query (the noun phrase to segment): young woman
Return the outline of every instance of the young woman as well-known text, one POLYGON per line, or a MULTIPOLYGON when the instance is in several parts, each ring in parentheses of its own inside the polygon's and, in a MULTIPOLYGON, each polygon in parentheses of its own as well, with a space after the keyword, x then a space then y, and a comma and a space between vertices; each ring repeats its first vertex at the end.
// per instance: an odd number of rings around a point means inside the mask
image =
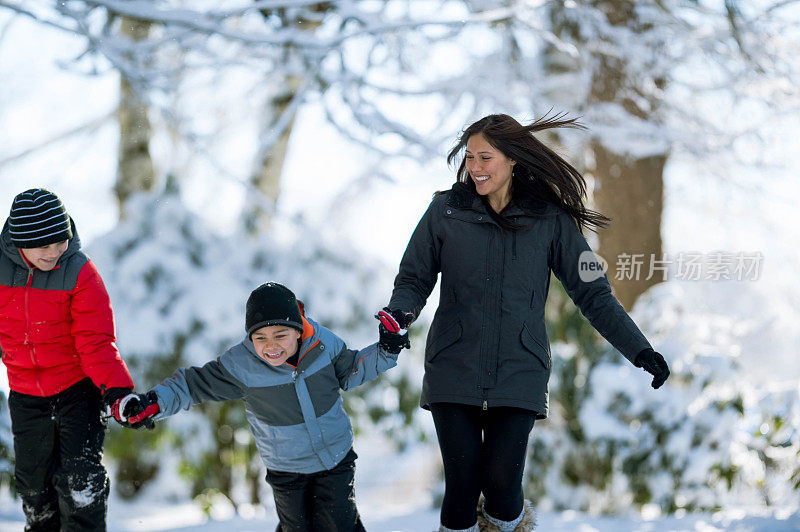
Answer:
POLYGON ((535 420, 547 417, 547 389, 552 361, 545 329, 544 310, 552 270, 590 323, 625 357, 654 376, 653 387, 658 389, 670 374, 666 362, 651 346, 614 296, 581 231, 585 227, 602 227, 611 220, 584 207, 585 183, 579 172, 533 136, 534 132, 557 127, 577 127, 574 120, 545 119, 524 126, 508 115, 490 115, 468 126, 447 158, 451 164, 464 154, 458 166, 457 181, 449 191, 437 193, 414 232, 403 256, 387 310, 403 329, 420 313, 441 272, 440 302, 427 338, 421 407, 431 410, 443 458, 446 488, 441 511, 441 530, 478 530, 478 517, 488 530, 533 530, 533 512, 523 499, 522 480, 528 437, 535 420), (476 506, 482 492, 486 500, 478 512, 476 506))

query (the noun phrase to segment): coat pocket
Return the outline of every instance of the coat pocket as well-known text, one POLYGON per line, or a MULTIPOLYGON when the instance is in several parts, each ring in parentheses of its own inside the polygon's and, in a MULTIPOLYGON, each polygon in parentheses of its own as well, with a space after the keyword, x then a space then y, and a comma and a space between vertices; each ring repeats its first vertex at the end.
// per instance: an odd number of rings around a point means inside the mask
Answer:
POLYGON ((520 337, 524 347, 535 356, 544 367, 544 368, 549 370, 551 367, 551 358, 547 348, 535 337, 526 324, 523 324, 523 326, 520 337))
POLYGON ((433 333, 428 341, 426 348, 426 361, 431 362, 446 348, 456 343, 462 337, 462 328, 460 319, 455 320, 446 324, 442 327, 438 327, 433 333))

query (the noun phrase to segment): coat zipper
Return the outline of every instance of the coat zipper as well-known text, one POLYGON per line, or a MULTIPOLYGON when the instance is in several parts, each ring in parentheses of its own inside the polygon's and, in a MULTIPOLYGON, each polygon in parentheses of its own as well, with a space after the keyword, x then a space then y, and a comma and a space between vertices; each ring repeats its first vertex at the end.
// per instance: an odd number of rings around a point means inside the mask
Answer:
POLYGON ((517 234, 515 230, 512 234, 512 260, 516 260, 517 258, 517 234))
MULTIPOLYGON (((24 299, 25 315, 25 344, 28 348, 32 366, 32 369, 36 370, 38 366, 36 361, 35 348, 34 344, 30 342, 30 303, 29 298, 33 275, 34 271, 33 267, 28 267, 28 277, 25 286, 25 295, 24 299)), ((36 371, 36 384, 37 388, 41 394, 45 394, 42 387, 40 375, 36 371)))
MULTIPOLYGON (((484 351, 486 348, 488 331, 487 330, 487 306, 483 305, 481 317, 481 332, 480 341, 478 345, 478 389, 484 389, 486 384, 483 376, 485 357, 484 351)), ((492 229, 492 233, 487 242, 487 251, 484 269, 486 282, 483 287, 484 300, 491 298, 490 285, 492 272, 490 259, 491 255, 491 242, 494 235, 493 225, 489 225, 492 229)))
MULTIPOLYGON (((25 286, 24 308, 25 310, 25 337, 24 341, 26 345, 30 345, 29 339, 30 323, 29 300, 29 294, 32 283, 33 270, 31 267, 28 271, 28 275, 25 286)), ((35 362, 32 351, 30 354, 31 358, 31 362, 35 365, 35 362)))

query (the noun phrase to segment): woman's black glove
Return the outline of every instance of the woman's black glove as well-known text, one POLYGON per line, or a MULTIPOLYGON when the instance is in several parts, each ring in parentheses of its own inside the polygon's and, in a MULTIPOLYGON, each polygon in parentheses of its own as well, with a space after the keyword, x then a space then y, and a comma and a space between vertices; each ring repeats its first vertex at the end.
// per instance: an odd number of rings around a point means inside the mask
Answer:
POLYGON ((634 366, 642 368, 654 377, 651 386, 655 389, 661 387, 670 375, 669 367, 662 355, 649 347, 639 353, 634 360, 634 366))
POLYGON ((413 320, 415 316, 411 313, 407 313, 397 310, 384 308, 374 316, 380 321, 379 328, 379 344, 381 348, 390 353, 398 355, 403 348, 410 348, 410 343, 408 337, 407 327, 413 320))
POLYGON ((392 309, 385 307, 375 315, 378 317, 382 312, 389 315, 400 329, 407 329, 416 318, 412 312, 407 312, 397 309, 392 309))

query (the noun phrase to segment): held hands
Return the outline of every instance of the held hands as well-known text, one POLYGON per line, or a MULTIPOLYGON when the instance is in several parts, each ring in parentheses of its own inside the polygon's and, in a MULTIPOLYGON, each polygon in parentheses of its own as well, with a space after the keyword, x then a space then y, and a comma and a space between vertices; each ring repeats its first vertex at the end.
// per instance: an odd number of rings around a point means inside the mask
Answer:
POLYGON ((138 429, 145 427, 150 430, 154 429, 155 425, 153 417, 161 411, 157 401, 157 395, 153 390, 144 394, 129 393, 123 397, 116 400, 109 405, 110 413, 110 417, 114 417, 115 420, 122 425, 129 428, 138 429))
POLYGON ((111 413, 110 409, 113 404, 133 392, 132 388, 122 387, 118 387, 106 388, 101 385, 102 393, 102 399, 105 409, 105 417, 111 417, 111 413))
POLYGON ((661 387, 670 375, 669 367, 661 354, 651 349, 645 349, 639 353, 634 361, 634 366, 642 368, 654 377, 651 385, 655 390, 661 387))
POLYGON ((414 319, 414 314, 386 307, 374 315, 380 321, 379 328, 379 344, 381 348, 390 353, 398 355, 403 348, 410 348, 410 344, 408 336, 407 328, 414 319))

